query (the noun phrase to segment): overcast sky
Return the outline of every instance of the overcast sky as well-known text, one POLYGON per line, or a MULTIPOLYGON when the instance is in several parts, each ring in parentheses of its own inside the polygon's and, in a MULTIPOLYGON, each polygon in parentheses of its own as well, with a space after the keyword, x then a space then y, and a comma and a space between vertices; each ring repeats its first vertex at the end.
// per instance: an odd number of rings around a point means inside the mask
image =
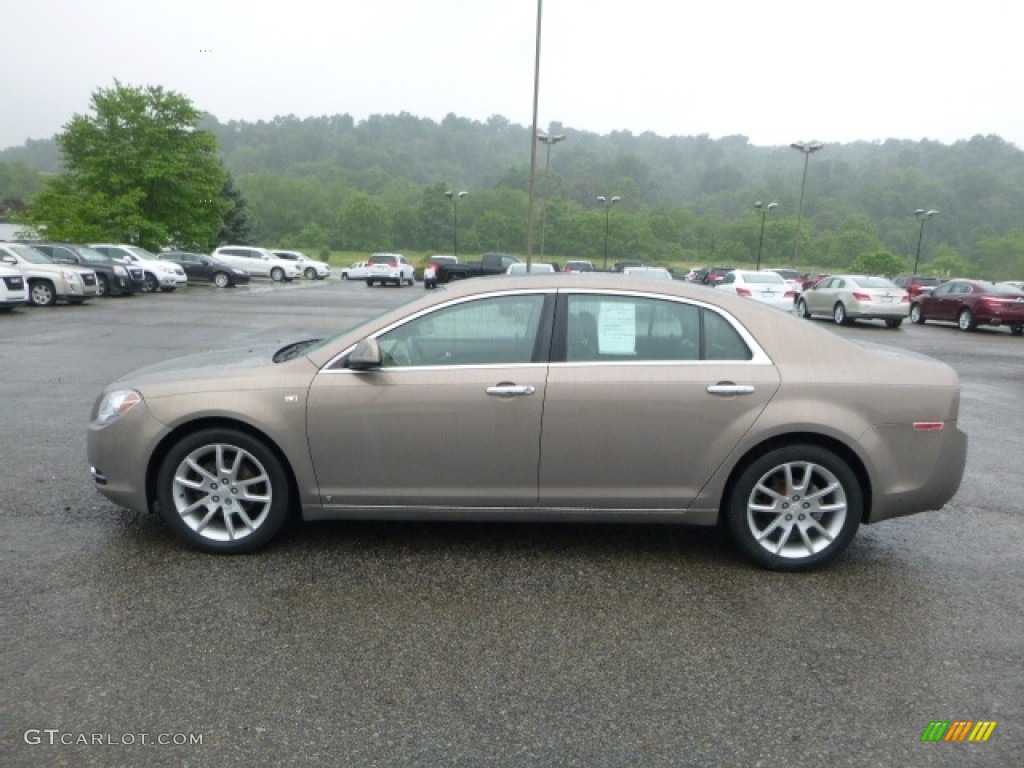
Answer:
MULTIPOLYGON (((981 0, 955 4, 905 0, 863 0, 855 4, 799 0, 546 0, 543 5, 539 123, 603 134, 621 130, 671 135, 747 136, 755 145, 785 145, 798 140, 841 142, 901 139, 951 142, 994 133, 1024 149, 1024 67, 1020 60, 1021 10, 1012 0, 981 0)), ((0 57, 0 149, 55 135, 75 114, 88 112, 90 93, 117 80, 131 86, 158 85, 181 93, 220 120, 266 120, 278 115, 315 116, 348 113, 359 122, 371 115, 405 112, 439 121, 449 114, 481 121, 498 114, 522 126, 532 122, 537 0, 4 0, 0 57)))

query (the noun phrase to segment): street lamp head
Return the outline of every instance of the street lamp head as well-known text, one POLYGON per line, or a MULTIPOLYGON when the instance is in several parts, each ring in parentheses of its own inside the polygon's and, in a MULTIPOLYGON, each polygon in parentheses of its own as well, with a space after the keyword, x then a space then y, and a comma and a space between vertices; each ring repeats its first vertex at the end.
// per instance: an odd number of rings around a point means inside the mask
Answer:
POLYGON ((613 196, 611 199, 611 204, 614 204, 618 202, 622 199, 620 196, 613 196))
POLYGON ((597 196, 596 199, 597 200, 602 203, 605 203, 607 200, 605 196, 597 196))
POLYGON ((568 136, 564 135, 550 135, 538 132, 536 137, 538 142, 549 146, 565 140, 568 136))
POLYGON ((821 149, 825 146, 822 142, 814 141, 808 142, 804 141, 802 142, 795 142, 790 145, 791 147, 800 151, 808 155, 821 149))
POLYGON ((773 202, 768 205, 766 209, 770 211, 778 206, 778 204, 773 202))
POLYGON ((460 191, 458 196, 460 197, 458 198, 463 198, 469 194, 467 191, 460 191))
POLYGON ((933 209, 925 210, 919 208, 914 211, 914 215, 920 219, 924 220, 930 218, 935 215, 939 213, 939 211, 933 209))

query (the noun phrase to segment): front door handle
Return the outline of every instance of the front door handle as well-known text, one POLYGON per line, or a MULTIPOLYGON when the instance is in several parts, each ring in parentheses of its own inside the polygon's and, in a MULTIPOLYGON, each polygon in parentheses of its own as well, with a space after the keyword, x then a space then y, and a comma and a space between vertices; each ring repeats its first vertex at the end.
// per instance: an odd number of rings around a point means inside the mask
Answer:
POLYGON ((755 387, 751 385, 741 385, 730 382, 718 382, 720 383, 708 386, 706 391, 710 394, 720 396, 726 396, 747 395, 755 393, 755 387))
POLYGON ((536 388, 531 385, 516 385, 509 383, 502 383, 497 385, 488 387, 485 392, 489 395, 506 398, 530 395, 536 393, 536 388))

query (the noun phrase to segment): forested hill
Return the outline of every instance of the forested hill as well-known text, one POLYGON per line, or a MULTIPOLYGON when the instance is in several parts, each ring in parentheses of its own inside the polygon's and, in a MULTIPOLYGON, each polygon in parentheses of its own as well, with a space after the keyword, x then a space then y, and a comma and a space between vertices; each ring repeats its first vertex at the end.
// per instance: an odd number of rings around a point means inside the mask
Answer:
MULTIPOLYGON (((525 209, 529 180, 531 130, 496 115, 483 123, 450 115, 441 123, 405 114, 376 116, 357 122, 348 115, 312 118, 280 117, 268 122, 220 122, 208 115, 203 124, 217 135, 225 164, 247 198, 262 241, 353 250, 395 248, 447 250, 451 243, 451 205, 443 193, 456 188, 471 193, 458 206, 459 244, 466 250, 525 250, 525 209)), ((622 133, 600 135, 553 123, 549 133, 567 137, 550 148, 550 175, 546 174, 548 146, 537 144, 537 199, 549 199, 544 229, 550 253, 593 257, 603 246, 605 211, 596 198, 618 196, 610 236, 616 255, 675 260, 744 260, 756 246, 759 226, 767 225, 766 247, 776 263, 790 259, 796 226, 805 156, 789 147, 757 147, 742 136, 719 138, 622 133), (756 201, 779 203, 766 223, 753 207, 756 201)), ((913 211, 923 208, 941 212, 928 223, 923 262, 943 256, 950 264, 1004 278, 1024 268, 1024 187, 1024 152, 996 136, 978 136, 949 145, 929 141, 829 144, 809 158, 803 217, 806 259, 821 266, 844 266, 866 250, 883 249, 912 260, 922 233, 913 211)), ((4 181, 25 165, 52 173, 60 168, 57 153, 51 141, 35 141, 0 152, 0 199, 12 196, 4 181)))

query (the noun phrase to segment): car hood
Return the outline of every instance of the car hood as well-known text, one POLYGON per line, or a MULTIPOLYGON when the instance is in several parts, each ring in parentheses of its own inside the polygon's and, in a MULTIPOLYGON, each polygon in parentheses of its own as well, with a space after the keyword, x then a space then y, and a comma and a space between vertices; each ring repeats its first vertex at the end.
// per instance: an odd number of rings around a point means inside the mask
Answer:
POLYGON ((204 392, 274 388, 276 379, 280 379, 280 386, 295 387, 295 376, 307 382, 317 370, 308 359, 300 355, 294 359, 279 363, 273 361, 275 353, 283 346, 278 343, 217 350, 211 350, 169 360, 141 368, 121 377, 107 387, 106 391, 131 388, 140 391, 146 399, 204 392))

